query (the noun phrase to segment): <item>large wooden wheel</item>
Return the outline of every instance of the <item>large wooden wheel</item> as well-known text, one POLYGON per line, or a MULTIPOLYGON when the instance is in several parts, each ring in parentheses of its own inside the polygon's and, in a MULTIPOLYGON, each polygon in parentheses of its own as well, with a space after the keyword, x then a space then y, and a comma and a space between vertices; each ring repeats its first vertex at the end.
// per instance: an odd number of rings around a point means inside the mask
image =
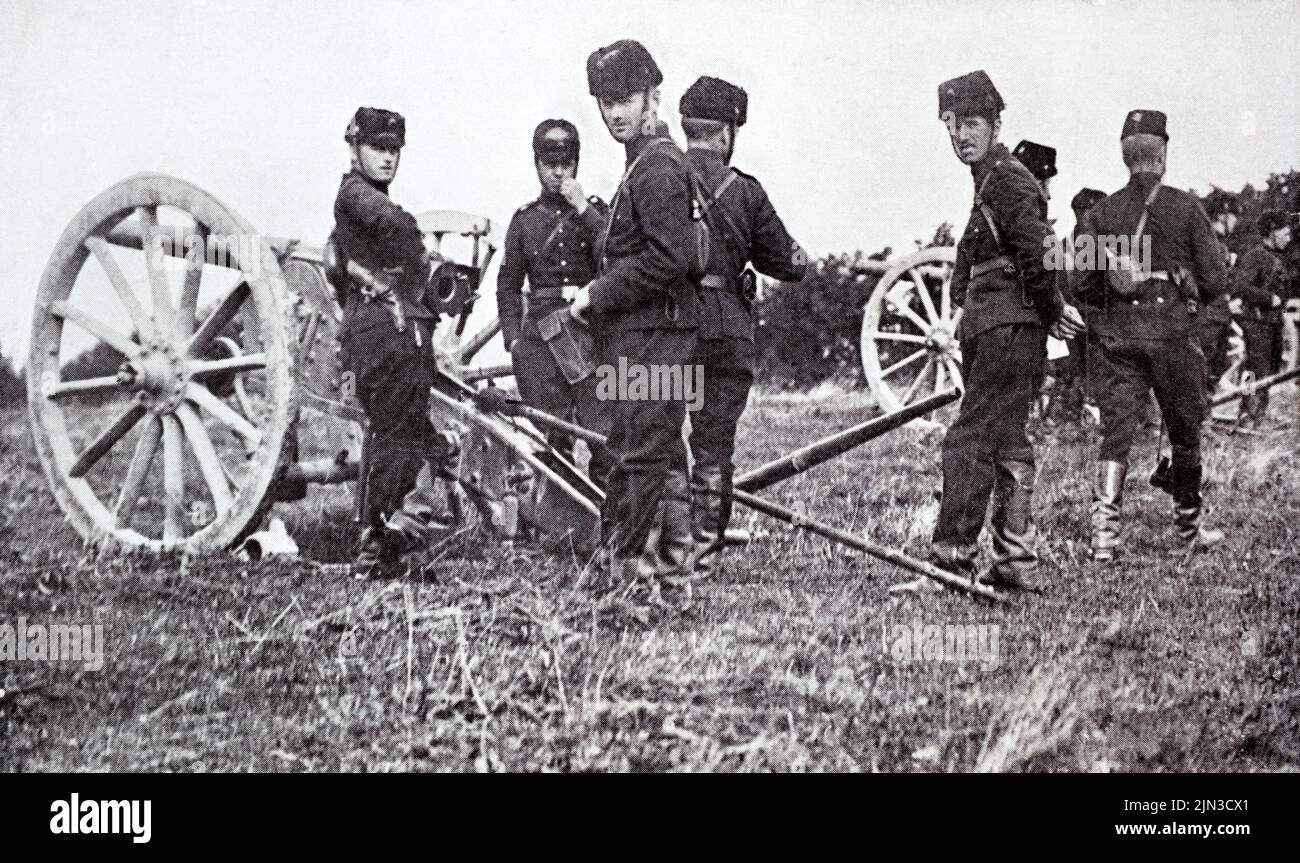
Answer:
MULTIPOLYGON (((953 306, 950 290, 956 251, 951 247, 933 247, 885 264, 888 268, 877 283, 865 307, 861 343, 861 354, 866 380, 881 409, 890 413, 928 396, 955 387, 962 388, 960 347, 954 335, 961 311, 953 306)), ((947 413, 933 417, 943 421, 947 413)))
POLYGON ((251 226, 221 202, 189 183, 160 174, 137 174, 107 189, 83 208, 64 231, 46 267, 37 295, 28 368, 28 405, 36 448, 57 501, 76 530, 89 541, 155 550, 224 550, 253 528, 264 506, 297 405, 291 377, 294 344, 292 302, 275 255, 251 226))

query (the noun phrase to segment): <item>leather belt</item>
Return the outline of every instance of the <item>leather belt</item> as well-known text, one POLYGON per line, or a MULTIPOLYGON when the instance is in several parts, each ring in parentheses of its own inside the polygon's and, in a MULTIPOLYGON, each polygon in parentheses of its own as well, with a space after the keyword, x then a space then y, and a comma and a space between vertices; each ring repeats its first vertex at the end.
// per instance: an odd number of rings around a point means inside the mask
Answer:
POLYGON ((1008 257, 1004 256, 1000 256, 976 265, 972 266, 970 270, 970 278, 973 280, 987 273, 997 270, 1005 270, 1008 275, 1014 273, 1014 265, 1008 257))
POLYGON ((566 285, 550 287, 530 287, 528 294, 530 300, 535 301, 566 300, 570 300, 575 296, 579 286, 575 285, 566 285))
POLYGON ((723 276, 714 274, 707 274, 702 278, 700 283, 702 287, 720 290, 726 290, 730 289, 731 284, 730 280, 723 276))

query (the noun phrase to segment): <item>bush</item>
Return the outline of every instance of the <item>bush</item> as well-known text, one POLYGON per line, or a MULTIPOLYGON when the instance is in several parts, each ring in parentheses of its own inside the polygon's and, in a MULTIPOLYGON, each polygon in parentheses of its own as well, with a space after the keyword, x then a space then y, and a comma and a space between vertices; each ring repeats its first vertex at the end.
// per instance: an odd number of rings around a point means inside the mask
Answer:
POLYGON ((0 351, 0 409, 25 404, 26 390, 25 381, 16 371, 11 360, 0 351))

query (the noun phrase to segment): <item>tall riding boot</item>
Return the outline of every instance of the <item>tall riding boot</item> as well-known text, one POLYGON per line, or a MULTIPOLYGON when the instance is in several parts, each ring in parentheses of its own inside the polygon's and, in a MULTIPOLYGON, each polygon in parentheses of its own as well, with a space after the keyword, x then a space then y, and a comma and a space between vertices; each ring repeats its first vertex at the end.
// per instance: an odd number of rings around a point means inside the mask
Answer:
POLYGON ((1032 519, 1031 507, 1035 468, 1032 463, 1008 461, 998 463, 994 494, 994 508, 991 522, 994 557, 990 581, 994 585, 1020 590, 1035 590, 1038 558, 1035 548, 1037 535, 1032 519))
POLYGON ((1192 467, 1176 469, 1172 481, 1172 493, 1174 497, 1174 518, 1176 533, 1179 541, 1184 545, 1210 546, 1224 540, 1224 533, 1219 530, 1206 528, 1201 524, 1202 506, 1201 488, 1202 470, 1200 463, 1192 467))
POLYGON ((680 575, 686 573, 692 546, 692 514, 689 480, 684 470, 673 468, 666 477, 655 525, 648 536, 643 560, 659 575, 680 575))
POLYGON ((1120 541, 1120 511, 1123 495, 1123 487, 1128 465, 1121 462, 1105 461, 1098 463, 1096 482, 1094 489, 1092 508, 1093 533, 1092 540, 1093 559, 1099 562, 1108 562, 1112 560, 1120 541))
POLYGON ((720 561, 723 545, 719 538, 723 531, 722 519, 723 481, 721 469, 714 465, 701 465, 697 463, 691 479, 693 549, 692 553, 694 574, 707 577, 715 574, 720 561))

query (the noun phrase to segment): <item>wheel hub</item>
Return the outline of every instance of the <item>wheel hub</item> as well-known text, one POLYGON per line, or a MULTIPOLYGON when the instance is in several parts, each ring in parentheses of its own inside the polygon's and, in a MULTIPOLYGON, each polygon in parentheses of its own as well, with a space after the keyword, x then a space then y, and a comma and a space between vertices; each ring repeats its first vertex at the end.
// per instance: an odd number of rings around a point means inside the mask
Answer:
POLYGON ((118 372, 117 377, 120 384, 136 391, 136 398, 159 412, 171 412, 176 410, 184 400, 188 377, 186 363, 171 344, 164 341, 150 341, 142 344, 139 357, 123 363, 118 372))

